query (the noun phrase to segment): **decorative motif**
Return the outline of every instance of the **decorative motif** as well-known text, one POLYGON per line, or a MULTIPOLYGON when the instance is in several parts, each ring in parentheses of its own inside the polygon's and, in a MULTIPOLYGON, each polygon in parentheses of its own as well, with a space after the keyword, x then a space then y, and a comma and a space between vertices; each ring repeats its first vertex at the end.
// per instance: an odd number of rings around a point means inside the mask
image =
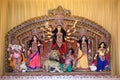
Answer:
POLYGON ((49 15, 50 15, 54 16, 59 14, 62 15, 66 16, 70 16, 71 14, 70 10, 63 9, 62 6, 58 6, 58 8, 56 9, 49 10, 49 15))

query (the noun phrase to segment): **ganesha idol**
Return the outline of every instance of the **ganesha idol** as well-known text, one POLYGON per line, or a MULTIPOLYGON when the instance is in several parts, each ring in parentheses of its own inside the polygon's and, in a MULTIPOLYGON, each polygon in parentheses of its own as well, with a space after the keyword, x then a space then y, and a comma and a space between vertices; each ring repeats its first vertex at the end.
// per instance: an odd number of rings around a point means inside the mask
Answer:
POLYGON ((13 71, 15 72, 19 72, 20 70, 20 66, 21 62, 25 62, 26 61, 25 57, 23 53, 24 51, 23 46, 19 45, 19 40, 15 39, 16 40, 13 40, 12 44, 9 44, 8 49, 9 53, 9 57, 10 65, 11 66, 13 71))

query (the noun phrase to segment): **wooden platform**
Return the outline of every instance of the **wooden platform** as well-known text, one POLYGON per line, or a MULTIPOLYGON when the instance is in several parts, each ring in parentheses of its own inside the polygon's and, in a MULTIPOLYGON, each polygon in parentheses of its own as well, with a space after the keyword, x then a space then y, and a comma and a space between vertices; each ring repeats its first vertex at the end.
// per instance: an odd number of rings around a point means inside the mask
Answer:
POLYGON ((104 75, 109 76, 112 74, 109 72, 94 72, 86 71, 88 72, 82 71, 80 72, 69 72, 57 73, 59 72, 52 73, 48 72, 50 73, 46 72, 27 72, 23 73, 21 72, 17 73, 11 72, 13 73, 5 73, 5 76, 56 76, 63 75, 70 76, 81 75, 79 76, 85 75, 89 75, 102 76, 106 76, 104 75))
POLYGON ((109 73, 111 72, 72 72, 58 73, 47 73, 43 72, 45 73, 41 72, 28 72, 24 73, 6 73, 4 76, 0 77, 0 80, 120 80, 120 76, 113 76, 109 73))
POLYGON ((84 72, 86 71, 83 71, 79 72, 71 72, 57 73, 59 72, 54 73, 42 72, 29 72, 21 73, 23 72, 17 73, 5 73, 5 75, 1 77, 0 76, 0 80, 120 80, 120 76, 115 76, 111 75, 111 72, 89 72, 91 71, 84 72))

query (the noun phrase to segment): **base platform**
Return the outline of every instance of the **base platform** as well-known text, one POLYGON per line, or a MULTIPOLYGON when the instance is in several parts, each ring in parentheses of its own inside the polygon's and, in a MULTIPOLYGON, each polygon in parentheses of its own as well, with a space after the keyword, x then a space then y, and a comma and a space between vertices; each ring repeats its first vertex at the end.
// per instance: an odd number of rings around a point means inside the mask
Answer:
POLYGON ((29 72, 23 73, 19 72, 21 73, 7 73, 3 76, 0 78, 0 80, 120 80, 120 76, 112 76, 110 72, 69 72, 59 73, 55 73, 41 72, 29 72))

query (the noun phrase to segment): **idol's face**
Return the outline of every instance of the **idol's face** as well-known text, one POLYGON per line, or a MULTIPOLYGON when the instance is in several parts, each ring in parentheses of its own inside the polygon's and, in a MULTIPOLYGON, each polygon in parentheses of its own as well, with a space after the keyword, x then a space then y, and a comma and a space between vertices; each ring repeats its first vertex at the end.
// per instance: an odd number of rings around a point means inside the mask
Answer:
POLYGON ((86 37, 84 36, 83 35, 82 40, 85 41, 86 37))
POLYGON ((60 33, 61 30, 61 26, 58 26, 57 29, 60 33))
POLYGON ((105 46, 103 42, 100 46, 102 48, 105 46))
POLYGON ((73 53, 72 52, 72 50, 69 50, 69 54, 73 53))
POLYGON ((36 41, 37 41, 37 37, 35 36, 33 36, 33 40, 36 41))

